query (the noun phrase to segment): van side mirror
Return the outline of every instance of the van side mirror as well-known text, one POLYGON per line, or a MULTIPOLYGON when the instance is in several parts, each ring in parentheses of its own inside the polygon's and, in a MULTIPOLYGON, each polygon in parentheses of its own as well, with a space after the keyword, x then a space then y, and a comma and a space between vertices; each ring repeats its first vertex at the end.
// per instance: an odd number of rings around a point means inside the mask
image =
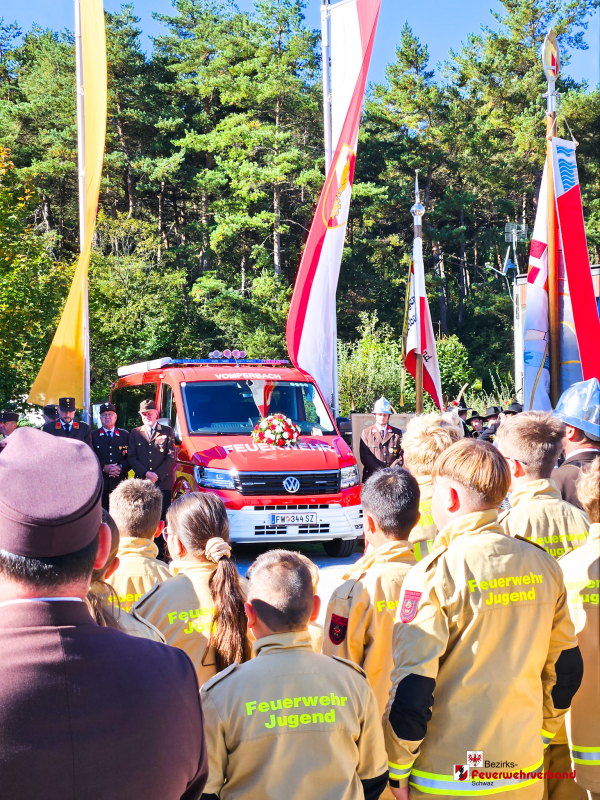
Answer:
POLYGON ((351 433, 352 429, 351 422, 349 418, 342 417, 338 417, 336 420, 337 425, 339 430, 341 434, 347 433, 351 433))

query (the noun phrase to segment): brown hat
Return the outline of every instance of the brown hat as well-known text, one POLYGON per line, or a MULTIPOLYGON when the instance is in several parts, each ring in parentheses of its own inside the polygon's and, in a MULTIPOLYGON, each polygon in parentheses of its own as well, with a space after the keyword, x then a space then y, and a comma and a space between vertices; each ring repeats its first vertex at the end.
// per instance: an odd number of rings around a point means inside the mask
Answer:
POLYGON ((74 397, 67 397, 63 398, 59 398, 59 409, 64 412, 67 411, 76 411, 76 402, 74 397))
POLYGON ((19 416, 17 413, 5 410, 1 410, 0 413, 0 422, 18 422, 19 416))
POLYGON ((140 413, 151 410, 157 410, 155 401, 150 399, 146 399, 141 402, 140 407, 140 413))
POLYGON ((53 419, 58 419, 58 406, 54 404, 50 404, 44 406, 42 410, 43 414, 53 419))
POLYGON ((115 412, 116 414, 116 407, 110 402, 106 402, 108 403, 103 403, 100 407, 99 412, 101 415, 107 412, 115 412))
POLYGON ((93 450, 83 441, 57 437, 32 428, 26 427, 17 429, 9 438, 0 458, 0 548, 16 555, 38 558, 58 556, 79 551, 91 543, 98 533, 101 522, 101 500, 103 483, 99 463, 93 450))

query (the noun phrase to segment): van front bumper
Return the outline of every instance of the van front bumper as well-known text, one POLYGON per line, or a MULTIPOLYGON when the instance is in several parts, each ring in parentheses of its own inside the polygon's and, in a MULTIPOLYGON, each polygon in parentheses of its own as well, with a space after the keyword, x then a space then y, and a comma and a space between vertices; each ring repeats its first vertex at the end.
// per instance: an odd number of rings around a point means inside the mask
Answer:
POLYGON ((358 505, 342 507, 338 502, 328 504, 315 504, 246 506, 238 510, 227 508, 230 530, 230 541, 237 543, 323 541, 338 539, 355 539, 362 535, 362 507, 358 505), (317 518, 306 524, 272 524, 272 514, 280 515, 286 513, 298 515, 313 513, 317 518))

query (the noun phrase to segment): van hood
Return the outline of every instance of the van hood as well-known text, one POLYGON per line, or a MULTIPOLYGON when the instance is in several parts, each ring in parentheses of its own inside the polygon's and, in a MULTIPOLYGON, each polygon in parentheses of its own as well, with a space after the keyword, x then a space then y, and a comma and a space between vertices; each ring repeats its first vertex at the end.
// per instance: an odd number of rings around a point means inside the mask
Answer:
POLYGON ((188 442, 193 445, 195 452, 190 453, 193 462, 206 467, 222 469, 234 469, 240 472, 251 471, 320 470, 335 469, 356 463, 351 450, 341 436, 302 436, 296 445, 284 448, 255 443, 250 436, 217 436, 203 435, 188 438, 188 442))

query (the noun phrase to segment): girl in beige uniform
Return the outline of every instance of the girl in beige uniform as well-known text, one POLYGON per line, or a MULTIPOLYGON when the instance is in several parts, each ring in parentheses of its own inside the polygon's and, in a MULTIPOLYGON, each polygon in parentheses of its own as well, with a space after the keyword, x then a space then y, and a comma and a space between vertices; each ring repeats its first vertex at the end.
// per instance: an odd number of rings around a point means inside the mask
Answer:
POLYGON ((214 494, 188 493, 178 498, 168 509, 166 533, 168 549, 173 560, 170 566, 173 577, 155 586, 134 605, 132 612, 135 616, 140 615, 160 630, 169 645, 178 647, 186 652, 195 666, 200 686, 219 671, 234 663, 242 663, 250 657, 250 648, 247 635, 247 622, 243 605, 246 594, 245 581, 242 587, 235 565, 230 561, 229 526, 224 503, 214 494))

